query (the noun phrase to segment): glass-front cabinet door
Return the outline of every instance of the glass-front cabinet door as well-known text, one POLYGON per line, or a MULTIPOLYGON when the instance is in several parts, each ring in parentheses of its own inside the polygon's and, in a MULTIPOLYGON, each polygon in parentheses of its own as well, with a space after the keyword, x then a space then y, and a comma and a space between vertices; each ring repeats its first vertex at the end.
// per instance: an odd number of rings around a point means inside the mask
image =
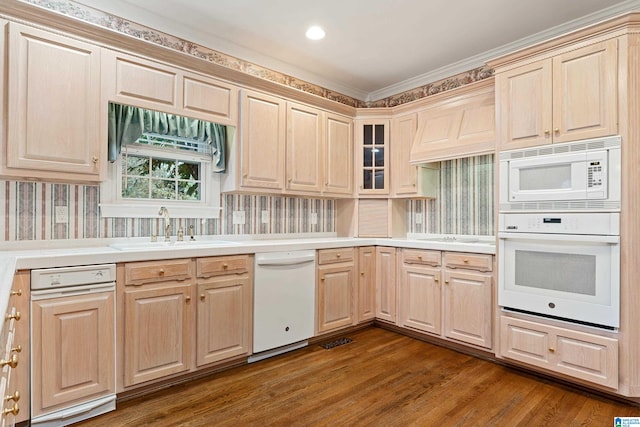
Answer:
POLYGON ((360 142, 359 155, 359 163, 360 167, 359 176, 359 192, 361 195, 374 194, 380 194, 384 195, 389 194, 389 120, 383 119, 377 119, 373 120, 357 120, 358 140, 360 142))

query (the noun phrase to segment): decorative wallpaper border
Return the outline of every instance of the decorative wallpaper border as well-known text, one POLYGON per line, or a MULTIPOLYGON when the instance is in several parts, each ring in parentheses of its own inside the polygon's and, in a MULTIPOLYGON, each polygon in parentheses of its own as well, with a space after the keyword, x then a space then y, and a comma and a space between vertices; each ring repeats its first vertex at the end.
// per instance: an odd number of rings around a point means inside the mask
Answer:
POLYGON ((392 107, 420 99, 493 76, 494 71, 487 67, 482 67, 458 74, 454 76, 431 83, 385 98, 371 102, 366 102, 264 67, 154 29, 99 10, 91 7, 79 4, 69 0, 18 0, 26 3, 117 32, 167 48, 240 72, 289 87, 349 106, 360 108, 383 107, 392 107))

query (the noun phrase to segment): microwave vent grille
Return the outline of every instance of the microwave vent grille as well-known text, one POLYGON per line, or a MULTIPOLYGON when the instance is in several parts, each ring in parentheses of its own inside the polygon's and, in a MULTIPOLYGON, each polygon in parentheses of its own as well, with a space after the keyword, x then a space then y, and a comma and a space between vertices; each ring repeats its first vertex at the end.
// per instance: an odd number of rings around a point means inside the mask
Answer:
POLYGON ((548 155, 572 152, 579 152, 595 150, 601 150, 607 148, 615 148, 621 146, 621 138, 617 136, 570 143, 550 145, 515 151, 500 152, 500 160, 506 160, 517 159, 548 155))
POLYGON ((586 200, 577 200, 575 201, 558 201, 536 202, 519 202, 501 203, 499 207, 500 211, 566 211, 587 210, 592 211, 596 210, 607 211, 616 211, 620 210, 620 201, 586 200))

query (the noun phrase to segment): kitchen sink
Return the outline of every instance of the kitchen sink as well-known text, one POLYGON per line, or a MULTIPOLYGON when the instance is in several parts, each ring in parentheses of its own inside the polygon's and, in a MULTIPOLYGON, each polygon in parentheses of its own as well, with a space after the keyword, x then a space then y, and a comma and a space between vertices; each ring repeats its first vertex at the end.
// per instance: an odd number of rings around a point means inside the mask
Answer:
POLYGON ((140 241, 115 243, 108 245, 114 249, 123 250, 144 250, 167 249, 173 248, 178 249, 185 248, 205 248, 221 246, 235 245, 239 244, 238 242, 219 240, 187 240, 183 241, 160 241, 154 242, 148 241, 144 242, 140 241))

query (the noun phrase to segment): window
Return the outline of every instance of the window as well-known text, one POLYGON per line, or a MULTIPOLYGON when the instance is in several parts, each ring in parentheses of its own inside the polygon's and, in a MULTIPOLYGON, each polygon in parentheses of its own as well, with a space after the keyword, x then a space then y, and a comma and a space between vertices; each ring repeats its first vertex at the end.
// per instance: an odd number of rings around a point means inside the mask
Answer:
POLYGON ((115 162, 110 165, 109 178, 102 188, 101 216, 106 217, 156 217, 160 206, 169 207, 172 217, 207 218, 215 218, 219 216, 219 200, 220 184, 219 175, 212 172, 210 148, 208 144, 181 138, 145 133, 134 143, 122 147, 121 154, 115 162))

